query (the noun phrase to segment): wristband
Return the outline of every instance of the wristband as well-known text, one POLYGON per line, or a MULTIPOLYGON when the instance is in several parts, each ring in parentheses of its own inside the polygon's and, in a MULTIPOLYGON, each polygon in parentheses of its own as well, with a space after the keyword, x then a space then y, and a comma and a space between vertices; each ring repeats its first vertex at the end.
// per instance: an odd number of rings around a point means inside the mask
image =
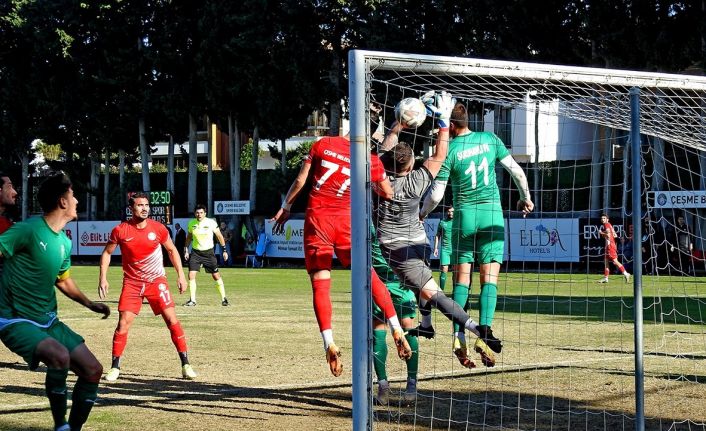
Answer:
POLYGON ((284 202, 281 206, 282 209, 286 210, 291 212, 291 208, 292 204, 284 202))

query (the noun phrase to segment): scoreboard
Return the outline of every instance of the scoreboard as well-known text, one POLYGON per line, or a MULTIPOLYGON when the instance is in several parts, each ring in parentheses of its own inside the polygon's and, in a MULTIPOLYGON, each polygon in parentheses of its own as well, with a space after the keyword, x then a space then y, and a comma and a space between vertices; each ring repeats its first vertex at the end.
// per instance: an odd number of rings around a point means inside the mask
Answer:
MULTIPOLYGON (((171 225, 173 221, 173 199, 172 192, 168 191, 152 191, 147 193, 149 194, 150 206, 150 218, 166 225, 171 225)), ((132 218, 132 213, 129 205, 125 207, 125 220, 128 220, 132 218)), ((128 201, 131 196, 138 192, 128 192, 127 197, 128 201)))

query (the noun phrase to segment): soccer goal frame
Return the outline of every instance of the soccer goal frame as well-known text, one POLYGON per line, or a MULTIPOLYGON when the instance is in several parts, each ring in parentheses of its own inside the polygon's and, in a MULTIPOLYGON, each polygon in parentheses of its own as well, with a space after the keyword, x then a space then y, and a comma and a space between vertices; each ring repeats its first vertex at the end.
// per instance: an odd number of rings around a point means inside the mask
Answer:
MULTIPOLYGON (((371 191, 369 177, 369 104, 375 100, 371 93, 372 83, 378 73, 384 73, 390 86, 403 86, 406 92, 418 95, 430 90, 446 90, 467 100, 480 100, 498 105, 526 107, 529 97, 538 100, 560 100, 559 114, 573 119, 628 132, 629 158, 631 167, 641 167, 641 146, 647 145, 642 135, 668 140, 703 152, 706 147, 706 78, 693 76, 464 58, 353 50, 348 55, 349 68, 352 228, 352 345, 353 429, 357 431, 373 429, 372 386, 372 348, 370 274, 371 263, 370 250, 371 191)), ((641 223, 643 215, 641 168, 636 168, 626 178, 626 187, 632 190, 629 204, 633 228, 634 271, 633 286, 634 302, 634 342, 635 430, 645 430, 644 399, 642 277, 641 266, 641 223)))

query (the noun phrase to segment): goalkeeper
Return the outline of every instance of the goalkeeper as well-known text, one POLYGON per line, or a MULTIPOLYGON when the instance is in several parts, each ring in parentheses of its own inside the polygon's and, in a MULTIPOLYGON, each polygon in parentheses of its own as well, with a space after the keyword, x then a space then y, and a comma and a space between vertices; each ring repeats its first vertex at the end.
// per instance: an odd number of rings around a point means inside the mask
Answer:
MULTIPOLYGON (((474 262, 479 265, 480 275, 479 338, 496 353, 501 353, 502 344, 493 334, 491 327, 494 317, 497 300, 497 283, 504 252, 504 223, 499 190, 496 182, 495 167, 497 161, 509 172, 518 188, 520 197, 516 207, 525 215, 533 210, 534 205, 531 199, 525 174, 496 135, 488 132, 472 132, 468 126, 469 117, 466 107, 458 102, 452 111, 450 125, 450 134, 453 138, 449 147, 449 153, 424 202, 420 216, 425 217, 443 198, 447 183, 451 182, 454 213, 451 262, 455 262, 453 292, 454 301, 461 306, 465 305, 470 295, 471 277, 474 262)), ((467 350, 464 332, 458 325, 454 325, 454 351, 461 360, 467 350)))
MULTIPOLYGON (((442 292, 434 279, 428 263, 431 253, 431 247, 427 239, 426 231, 420 219, 420 202, 446 159, 449 135, 449 121, 454 103, 452 97, 444 91, 438 97, 425 97, 428 108, 438 116, 439 131, 433 154, 418 168, 414 170, 414 153, 409 144, 397 141, 403 126, 397 122, 386 137, 382 147, 383 153, 380 158, 390 175, 390 182, 394 191, 392 199, 376 202, 373 214, 382 255, 403 283, 411 288, 417 295, 424 326, 431 326, 431 307, 436 308, 452 321, 479 336, 477 325, 462 308, 442 292)), ((492 367, 495 362, 493 351, 479 338, 476 344, 476 350, 481 354, 484 364, 492 367)), ((463 366, 470 368, 476 366, 464 352, 463 357, 459 357, 463 366)))

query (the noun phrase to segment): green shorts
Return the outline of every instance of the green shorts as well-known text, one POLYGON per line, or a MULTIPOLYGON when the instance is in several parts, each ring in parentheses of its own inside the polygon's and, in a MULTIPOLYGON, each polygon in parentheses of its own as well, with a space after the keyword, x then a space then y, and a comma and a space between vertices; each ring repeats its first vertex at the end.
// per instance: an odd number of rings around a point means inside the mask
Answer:
MULTIPOLYGON (((386 285, 391 295, 392 301, 399 319, 408 318, 414 319, 416 316, 416 301, 414 293, 410 290, 401 286, 399 282, 388 282, 386 285)), ((381 309, 373 303, 373 315, 374 319, 383 322, 385 321, 384 315, 381 309)))
POLYGON ((8 349, 22 357, 27 363, 31 370, 35 370, 39 364, 39 359, 35 357, 36 348, 40 342, 49 337, 56 340, 71 352, 78 346, 84 342, 83 337, 71 330, 68 326, 56 319, 48 328, 42 328, 26 322, 20 322, 9 325, 0 332, 0 339, 8 349))
POLYGON ((450 247, 442 247, 439 252, 439 258, 440 262, 439 265, 442 266, 446 266, 450 265, 451 261, 451 251, 450 247))
POLYGON ((455 210, 453 221, 453 231, 458 233, 453 236, 451 261, 455 263, 469 263, 484 264, 494 262, 502 263, 504 248, 504 222, 502 209, 498 204, 492 203, 474 205, 471 209, 464 207, 455 210))

